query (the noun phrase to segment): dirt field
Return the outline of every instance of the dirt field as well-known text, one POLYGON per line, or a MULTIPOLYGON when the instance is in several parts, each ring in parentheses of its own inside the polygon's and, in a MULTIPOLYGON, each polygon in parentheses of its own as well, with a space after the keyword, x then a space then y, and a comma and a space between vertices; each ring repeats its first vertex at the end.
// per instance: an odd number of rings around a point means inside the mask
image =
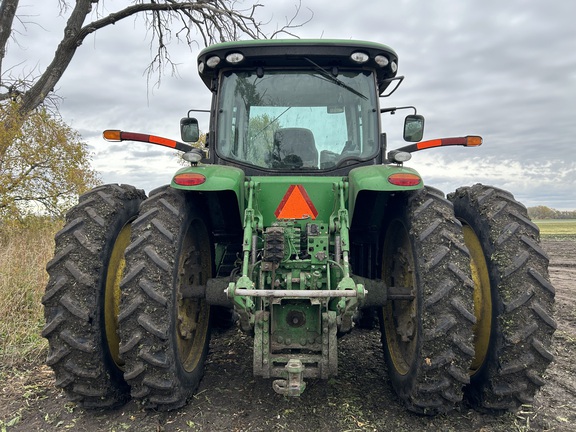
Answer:
POLYGON ((543 245, 551 257, 550 276, 556 290, 556 318, 558 322, 554 346, 556 359, 547 372, 548 384, 543 387, 532 406, 525 406, 519 413, 499 415, 478 413, 465 407, 446 416, 422 417, 407 412, 396 399, 388 382, 378 331, 355 330, 340 340, 340 375, 326 382, 309 380, 307 389, 301 398, 288 399, 274 393, 270 380, 252 378, 251 339, 234 329, 214 334, 203 380, 196 396, 182 409, 168 413, 142 411, 132 402, 117 410, 104 412, 87 412, 71 403, 54 387, 52 371, 45 366, 32 364, 26 371, 14 371, 0 385, 0 430, 15 431, 49 430, 112 431, 267 431, 278 430, 301 431, 483 431, 576 431, 576 361, 576 285, 576 239, 565 241, 544 240, 543 245))

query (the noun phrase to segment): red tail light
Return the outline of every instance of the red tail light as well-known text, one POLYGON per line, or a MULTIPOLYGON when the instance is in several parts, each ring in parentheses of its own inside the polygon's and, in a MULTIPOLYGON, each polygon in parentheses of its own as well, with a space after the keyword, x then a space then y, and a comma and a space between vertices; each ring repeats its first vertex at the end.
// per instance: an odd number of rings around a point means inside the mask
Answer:
POLYGON ((202 184, 206 181, 206 177, 204 175, 197 173, 182 173, 176 175, 173 179, 174 183, 181 186, 196 186, 202 184))
POLYGON ((396 173, 389 176, 388 179, 389 183, 398 186, 416 186, 421 183, 421 179, 418 175, 410 173, 396 173))

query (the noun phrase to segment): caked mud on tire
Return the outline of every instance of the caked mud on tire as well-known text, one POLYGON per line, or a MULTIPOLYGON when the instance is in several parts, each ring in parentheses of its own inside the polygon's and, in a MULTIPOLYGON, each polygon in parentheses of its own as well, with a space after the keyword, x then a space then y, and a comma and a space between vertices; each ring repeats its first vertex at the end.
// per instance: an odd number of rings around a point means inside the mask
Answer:
POLYGON ((183 405, 196 389, 201 378, 210 337, 210 306, 202 299, 193 298, 192 292, 197 285, 205 285, 208 278, 212 277, 212 248, 209 233, 203 220, 199 215, 199 204, 193 198, 187 199, 185 192, 165 187, 152 192, 149 199, 143 203, 139 218, 133 223, 132 242, 126 250, 126 270, 121 286, 123 294, 119 316, 121 337, 120 354, 125 363, 124 376, 131 387, 131 395, 145 407, 163 410, 175 409, 183 405))
POLYGON ((118 359, 117 320, 117 306, 119 298, 119 276, 123 267, 123 250, 128 243, 130 232, 130 223, 137 215, 140 203, 146 198, 144 192, 127 185, 103 185, 81 196, 78 204, 67 213, 65 227, 55 235, 55 257, 46 265, 50 277, 43 300, 46 324, 41 334, 49 340, 49 351, 47 362, 54 370, 56 377, 56 385, 64 389, 70 398, 87 408, 108 408, 124 403, 129 397, 129 388, 123 378, 118 359))
POLYGON ((410 410, 423 414, 437 414, 453 409, 463 398, 462 388, 469 382, 469 366, 474 354, 472 328, 475 321, 473 310, 473 283, 471 279, 468 251, 464 244, 461 225, 454 215, 452 206, 437 189, 426 188, 409 194, 393 205, 400 211, 386 222, 387 231, 383 240, 382 263, 382 278, 389 287, 410 288, 415 296, 414 300, 392 300, 379 311, 383 346, 392 384, 398 395, 410 410))
POLYGON ((556 326, 553 316, 554 290, 548 278, 548 258, 539 243, 539 229, 529 220, 525 206, 516 201, 510 193, 499 189, 478 184, 471 187, 463 187, 448 196, 454 205, 456 216, 462 221, 467 244, 472 256, 472 268, 475 275, 475 312, 478 320, 475 330, 476 356, 473 363, 471 381, 465 390, 469 400, 474 407, 500 410, 515 409, 521 404, 530 404, 538 388, 546 382, 542 374, 553 358, 551 351, 551 339, 556 326))

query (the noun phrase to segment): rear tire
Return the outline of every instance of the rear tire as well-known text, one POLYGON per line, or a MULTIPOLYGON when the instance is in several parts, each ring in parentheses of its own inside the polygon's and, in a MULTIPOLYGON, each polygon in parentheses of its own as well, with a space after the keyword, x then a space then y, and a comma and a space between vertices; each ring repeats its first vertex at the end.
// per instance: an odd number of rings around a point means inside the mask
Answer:
POLYGON ((185 192, 165 187, 152 192, 150 198, 143 203, 139 218, 133 223, 132 242, 126 251, 127 268, 121 285, 123 294, 120 313, 121 357, 126 363, 124 377, 131 387, 131 395, 145 407, 167 410, 183 406, 196 389, 202 376, 210 338, 210 307, 204 300, 186 296, 185 288, 192 290, 199 285, 205 285, 208 278, 212 277, 212 248, 209 233, 193 201, 187 198, 185 192))
POLYGON ((470 274, 469 256, 462 237, 461 225, 454 216, 452 206, 437 189, 427 188, 411 193, 406 200, 391 204, 401 210, 387 222, 387 231, 383 240, 382 263, 382 278, 387 286, 411 288, 416 297, 412 300, 390 300, 379 312, 383 347, 391 381, 396 392, 410 410, 418 413, 431 415, 452 410, 463 398, 463 388, 469 381, 468 369, 474 352, 472 344, 472 327, 475 321, 472 296, 473 286, 470 274))
POLYGON ((475 330, 475 341, 476 355, 472 365, 470 385, 465 389, 468 400, 475 407, 496 410, 515 410, 522 404, 531 404, 535 393, 545 382, 543 373, 553 358, 551 351, 552 336, 556 326, 553 316, 554 290, 548 278, 548 257, 539 245, 539 229, 529 219, 525 207, 514 199, 510 192, 478 184, 471 187, 461 187, 448 197, 454 204, 456 216, 462 221, 466 240, 472 256, 472 268, 475 275, 475 312, 478 321, 475 330))
POLYGON ((56 376, 56 385, 64 389, 70 399, 87 408, 109 408, 123 404, 129 397, 129 387, 123 378, 118 353, 117 322, 119 298, 119 283, 124 264, 123 253, 129 241, 131 221, 136 217, 140 204, 145 198, 144 192, 131 186, 112 184, 98 187, 81 196, 78 204, 67 213, 65 227, 55 235, 55 257, 46 265, 50 277, 43 300, 46 324, 41 334, 49 340, 47 364, 53 368, 56 376))

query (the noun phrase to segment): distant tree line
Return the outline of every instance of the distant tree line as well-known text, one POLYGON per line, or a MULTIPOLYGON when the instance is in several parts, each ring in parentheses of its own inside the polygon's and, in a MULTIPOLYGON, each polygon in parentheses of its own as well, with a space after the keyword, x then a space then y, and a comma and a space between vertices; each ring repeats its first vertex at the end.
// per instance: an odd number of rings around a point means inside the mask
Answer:
POLYGON ((570 211, 562 211, 554 209, 544 206, 536 206, 534 207, 530 207, 527 209, 529 215, 531 219, 576 219, 576 210, 570 211))

